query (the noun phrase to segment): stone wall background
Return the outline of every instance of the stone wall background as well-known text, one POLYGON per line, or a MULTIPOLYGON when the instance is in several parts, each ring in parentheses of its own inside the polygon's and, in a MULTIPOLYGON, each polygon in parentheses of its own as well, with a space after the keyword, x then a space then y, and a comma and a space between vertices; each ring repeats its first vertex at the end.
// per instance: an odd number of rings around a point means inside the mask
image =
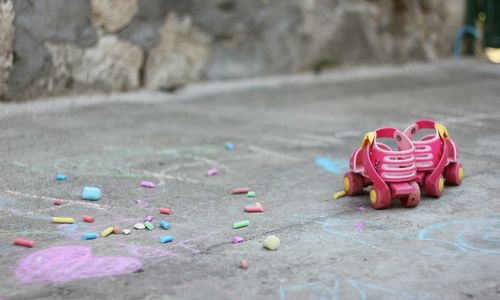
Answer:
POLYGON ((324 69, 341 65, 370 64, 430 60, 450 56, 453 35, 462 23, 464 4, 461 0, 182 0, 0 0, 0 100, 20 100, 46 96, 95 91, 122 91, 140 88, 158 89, 201 80, 214 80, 262 76, 324 69))

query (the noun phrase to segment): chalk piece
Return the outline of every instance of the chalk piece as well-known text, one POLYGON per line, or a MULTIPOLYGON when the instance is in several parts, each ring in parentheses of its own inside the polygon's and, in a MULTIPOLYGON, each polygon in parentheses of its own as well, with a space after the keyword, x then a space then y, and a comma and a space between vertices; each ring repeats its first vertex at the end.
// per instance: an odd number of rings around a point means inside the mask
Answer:
POLYGON ((363 213, 365 211, 365 207, 361 206, 360 207, 359 205, 358 210, 363 213))
POLYGON ((122 232, 123 234, 127 235, 131 233, 131 230, 129 229, 123 229, 122 232))
POLYGON ((172 212, 173 211, 169 208, 160 208, 159 211, 162 215, 163 214, 170 215, 172 212))
POLYGON ((141 230, 146 228, 144 224, 142 223, 138 223, 134 225, 134 228, 138 230, 141 230))
POLYGON ((19 238, 14 240, 14 244, 17 245, 27 247, 34 247, 35 243, 35 242, 30 240, 20 239, 19 238))
POLYGON ((234 244, 240 243, 244 241, 244 238, 243 238, 239 236, 234 236, 233 238, 232 236, 231 242, 234 244))
POLYGON ((248 261, 246 260, 241 260, 240 263, 240 268, 246 270, 249 266, 248 261))
POLYGON ((263 243, 263 246, 268 249, 273 251, 278 249, 280 246, 280 239, 277 237, 273 235, 271 235, 266 237, 263 243))
POLYGON ((52 221, 53 223, 68 224, 72 224, 74 223, 74 219, 69 217, 52 217, 52 221))
POLYGON ((256 202, 255 205, 256 207, 263 208, 260 202, 256 202))
POLYGON ((167 222, 162 220, 162 221, 159 222, 159 224, 161 228, 166 230, 170 228, 169 222, 168 224, 167 222))
POLYGON ((93 187, 85 186, 82 192, 82 199, 87 200, 95 201, 100 199, 101 197, 101 191, 99 188, 95 187, 93 187))
POLYGON ((62 174, 57 174, 55 178, 55 179, 59 181, 63 181, 67 179, 66 175, 62 174))
POLYGON ((264 211, 262 207, 252 206, 253 205, 248 205, 246 206, 245 206, 244 210, 246 211, 244 212, 253 213, 259 213, 264 211))
POLYGON ((233 229, 239 229, 237 228, 247 227, 249 224, 250 223, 249 220, 243 220, 245 221, 241 221, 234 223, 233 224, 233 229))
POLYGON ((225 148, 229 151, 233 150, 234 149, 234 145, 231 143, 226 143, 225 146, 225 148))
POLYGON ((236 188, 232 190, 232 194, 245 194, 249 192, 251 190, 248 188, 236 188))
POLYGON ((141 181, 140 185, 142 186, 140 187, 151 188, 155 188, 155 184, 154 183, 150 181, 147 181, 143 180, 145 181, 141 181))
POLYGON ((346 194, 346 192, 344 191, 341 191, 334 193, 332 196, 333 199, 336 200, 340 198, 345 196, 346 194))
POLYGON ((168 236, 164 236, 160 237, 159 242, 162 243, 168 243, 173 241, 173 236, 169 235, 168 236))
POLYGON ((152 230, 154 229, 154 225, 150 222, 149 221, 145 221, 144 224, 144 225, 148 230, 152 230))
POLYGON ((208 170, 207 173, 208 176, 214 176, 218 174, 218 170, 216 168, 212 168, 208 170))
POLYGON ((121 233, 121 229, 117 226, 114 226, 113 229, 113 233, 117 234, 121 233))
POLYGON ((89 232, 91 233, 85 233, 82 235, 82 239, 87 240, 96 239, 98 236, 98 234, 94 232, 89 232))
POLYGON ((101 237, 106 237, 110 235, 112 232, 113 234, 113 230, 114 228, 112 227, 108 227, 105 229, 100 233, 101 237))
POLYGON ((256 197, 256 192, 254 191, 248 191, 246 195, 248 197, 256 197))
POLYGON ((145 217, 144 221, 152 222, 151 221, 153 220, 153 216, 148 216, 146 217, 145 217))
POLYGON ((57 206, 61 205, 62 203, 61 199, 54 199, 54 200, 53 204, 57 206))
POLYGON ((93 217, 88 215, 84 215, 82 219, 83 219, 83 221, 90 223, 94 222, 94 218, 93 217))
POLYGON ((364 224, 362 222, 358 222, 360 223, 355 224, 355 228, 359 231, 365 230, 364 229, 364 224))

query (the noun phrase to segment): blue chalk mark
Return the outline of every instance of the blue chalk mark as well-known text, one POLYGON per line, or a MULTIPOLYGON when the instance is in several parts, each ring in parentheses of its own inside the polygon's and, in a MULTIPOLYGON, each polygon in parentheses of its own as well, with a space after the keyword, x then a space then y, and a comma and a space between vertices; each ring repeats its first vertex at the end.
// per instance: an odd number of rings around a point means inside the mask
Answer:
POLYGON ((62 174, 57 174, 55 178, 57 181, 63 181, 67 179, 66 175, 62 174))
POLYGON ((91 187, 85 186, 82 192, 82 199, 87 200, 95 201, 100 199, 101 195, 101 191, 99 188, 95 187, 91 187))
POLYGON ((231 143, 226 143, 225 146, 225 148, 229 151, 233 150, 234 149, 234 145, 231 143))
POLYGON ((420 297, 401 291, 387 288, 375 284, 371 284, 359 281, 354 280, 351 278, 349 278, 348 281, 351 286, 357 290, 358 294, 360 299, 365 300, 369 298, 365 289, 369 289, 382 292, 385 295, 392 295, 400 299, 417 299, 420 297))
POLYGON ((334 160, 328 157, 318 156, 317 156, 315 161, 317 165, 321 167, 325 170, 332 173, 339 174, 345 172, 349 166, 349 162, 346 160, 334 160))

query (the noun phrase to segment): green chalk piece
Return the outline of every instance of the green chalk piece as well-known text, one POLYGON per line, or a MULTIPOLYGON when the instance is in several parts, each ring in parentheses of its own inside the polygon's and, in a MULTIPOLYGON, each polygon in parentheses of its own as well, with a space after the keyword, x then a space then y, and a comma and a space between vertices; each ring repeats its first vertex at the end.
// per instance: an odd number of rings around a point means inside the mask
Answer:
POLYGON ((255 191, 248 191, 246 196, 249 197, 256 197, 256 195, 255 191))
POLYGON ((233 223, 233 229, 239 229, 237 228, 247 227, 249 224, 250 223, 249 220, 243 220, 245 221, 241 221, 239 222, 233 223))
POLYGON ((153 230, 154 229, 154 225, 150 222, 148 221, 146 221, 143 223, 145 227, 149 230, 153 230))

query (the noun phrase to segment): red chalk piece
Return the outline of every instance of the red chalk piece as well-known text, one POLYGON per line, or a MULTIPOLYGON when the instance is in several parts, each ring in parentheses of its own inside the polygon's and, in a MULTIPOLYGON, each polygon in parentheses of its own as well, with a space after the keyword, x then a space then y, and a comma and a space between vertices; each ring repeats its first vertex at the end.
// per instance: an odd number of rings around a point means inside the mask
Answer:
POLYGON ((88 215, 84 215, 83 217, 83 221, 90 223, 94 222, 94 218, 93 217, 88 215))
POLYGON ((262 212, 264 211, 262 207, 252 206, 246 206, 245 208, 245 212, 251 213, 258 212, 262 212))
POLYGON ((28 247, 34 247, 35 242, 30 240, 20 239, 15 239, 14 244, 17 245, 28 247))
POLYGON ((61 205, 62 202, 61 199, 54 199, 54 203, 53 201, 54 205, 60 206, 58 205, 61 205))
POLYGON ((249 266, 248 261, 246 260, 241 260, 240 263, 240 268, 241 268, 246 270, 249 266))
POLYGON ((248 188, 236 188, 232 190, 232 194, 245 194, 249 191, 251 190, 248 188))
POLYGON ((165 214, 170 215, 172 212, 173 211, 169 208, 160 208, 159 211, 161 214, 165 214))

